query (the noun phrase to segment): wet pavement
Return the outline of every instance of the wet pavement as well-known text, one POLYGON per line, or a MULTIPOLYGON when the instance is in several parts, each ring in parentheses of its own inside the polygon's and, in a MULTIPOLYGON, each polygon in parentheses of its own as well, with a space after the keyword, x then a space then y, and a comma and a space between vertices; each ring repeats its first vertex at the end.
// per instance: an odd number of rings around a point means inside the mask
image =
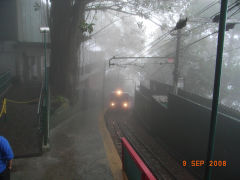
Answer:
MULTIPOLYGON (((7 114, 0 118, 0 135, 6 137, 10 143, 16 157, 21 157, 32 156, 41 154, 41 138, 39 123, 39 118, 37 113, 38 109, 38 100, 40 93, 41 88, 41 84, 37 83, 29 83, 23 84, 17 83, 12 85, 5 94, 4 97, 7 98, 6 104, 6 108, 7 114)), ((1 105, 2 108, 2 102, 1 105)))
POLYGON ((12 180, 77 180, 95 180, 99 179, 104 180, 113 179, 106 155, 101 135, 100 134, 98 126, 98 120, 101 114, 100 108, 94 108, 94 109, 83 111, 85 112, 78 111, 73 114, 66 120, 53 129, 50 134, 51 138, 50 146, 51 145, 50 151, 44 153, 41 157, 37 157, 25 159, 18 159, 14 161, 14 169, 11 175, 12 180))

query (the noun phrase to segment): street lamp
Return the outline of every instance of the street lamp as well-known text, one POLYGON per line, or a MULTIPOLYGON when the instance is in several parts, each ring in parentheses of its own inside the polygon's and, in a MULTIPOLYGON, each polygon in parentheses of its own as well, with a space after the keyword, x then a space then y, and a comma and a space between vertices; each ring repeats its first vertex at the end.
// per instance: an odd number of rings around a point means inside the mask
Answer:
POLYGON ((40 27, 40 33, 43 33, 44 39, 44 61, 45 71, 44 88, 44 95, 43 112, 43 145, 47 148, 49 144, 48 145, 49 133, 49 111, 48 102, 49 104, 48 97, 49 99, 48 92, 48 85, 47 68, 47 37, 46 39, 47 34, 49 31, 50 30, 49 27, 40 27))
POLYGON ((44 32, 49 32, 50 28, 48 27, 40 27, 40 31, 41 33, 44 32))

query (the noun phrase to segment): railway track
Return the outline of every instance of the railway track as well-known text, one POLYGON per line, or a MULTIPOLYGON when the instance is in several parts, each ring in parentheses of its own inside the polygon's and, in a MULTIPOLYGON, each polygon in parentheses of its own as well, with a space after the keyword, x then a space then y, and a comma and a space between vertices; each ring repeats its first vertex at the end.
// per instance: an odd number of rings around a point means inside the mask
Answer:
POLYGON ((114 143, 117 145, 118 152, 122 153, 121 152, 121 142, 120 140, 123 136, 128 139, 131 144, 149 168, 153 173, 157 179, 162 180, 173 180, 177 179, 174 175, 174 174, 169 171, 164 165, 161 161, 158 155, 152 151, 149 147, 145 145, 145 143, 141 141, 141 138, 137 136, 133 130, 128 127, 126 122, 126 118, 124 118, 125 120, 124 119, 119 117, 119 114, 113 118, 114 117, 111 117, 107 120, 109 128, 111 128, 112 133, 114 133, 115 138, 118 138, 118 141, 114 143), (118 120, 121 119, 122 121, 118 120))
POLYGON ((121 137, 123 137, 123 136, 118 126, 119 125, 116 125, 115 121, 113 121, 111 117, 109 118, 108 116, 106 119, 107 126, 110 132, 114 143, 116 147, 120 157, 121 155, 121 148, 122 150, 121 141, 121 137))

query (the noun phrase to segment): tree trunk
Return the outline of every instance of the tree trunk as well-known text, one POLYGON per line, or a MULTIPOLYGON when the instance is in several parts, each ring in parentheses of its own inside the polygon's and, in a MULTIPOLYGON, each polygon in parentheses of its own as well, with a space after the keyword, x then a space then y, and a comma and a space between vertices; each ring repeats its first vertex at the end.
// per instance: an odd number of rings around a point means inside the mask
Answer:
POLYGON ((71 100, 76 99, 77 91, 76 87, 78 84, 79 69, 78 62, 78 49, 83 39, 83 35, 79 28, 80 23, 84 21, 84 11, 86 3, 87 2, 77 1, 73 7, 69 1, 64 0, 52 1, 51 24, 51 34, 52 52, 51 59, 50 80, 52 88, 55 94, 59 94, 67 97, 71 100))

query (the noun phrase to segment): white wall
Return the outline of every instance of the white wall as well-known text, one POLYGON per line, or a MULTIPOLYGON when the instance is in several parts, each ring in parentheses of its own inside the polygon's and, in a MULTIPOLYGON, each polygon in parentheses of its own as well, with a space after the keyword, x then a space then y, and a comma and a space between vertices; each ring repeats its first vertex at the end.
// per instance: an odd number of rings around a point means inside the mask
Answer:
POLYGON ((12 75, 15 75, 16 73, 16 61, 15 44, 14 42, 3 42, 5 43, 0 43, 0 73, 8 71, 10 71, 12 75))
POLYGON ((45 6, 43 3, 39 10, 35 11, 34 8, 35 3, 38 2, 40 3, 40 1, 32 0, 18 0, 15 2, 17 2, 18 30, 18 40, 21 42, 42 42, 42 35, 40 32, 40 26, 46 26, 46 17, 45 6))

